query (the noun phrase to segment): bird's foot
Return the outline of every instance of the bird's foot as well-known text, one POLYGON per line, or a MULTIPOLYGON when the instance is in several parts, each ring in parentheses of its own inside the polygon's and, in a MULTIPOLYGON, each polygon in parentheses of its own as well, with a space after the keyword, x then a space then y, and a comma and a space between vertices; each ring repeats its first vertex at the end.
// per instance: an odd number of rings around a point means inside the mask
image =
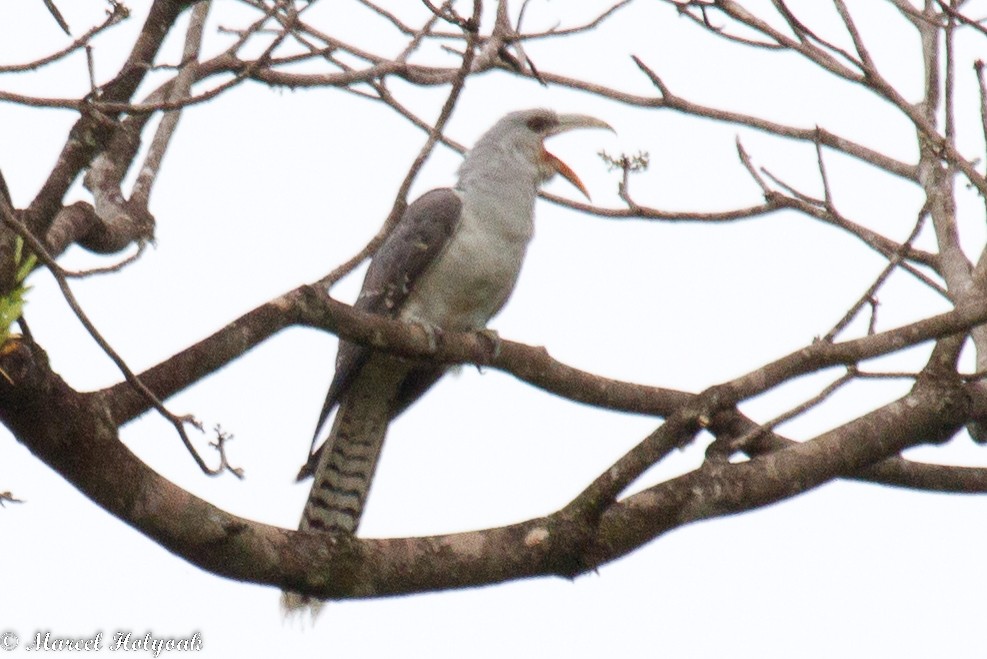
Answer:
POLYGON ((425 335, 428 345, 428 350, 431 354, 437 351, 443 335, 444 331, 442 328, 434 324, 420 321, 416 321, 415 324, 421 328, 425 335))
POLYGON ((483 345, 477 356, 476 360, 477 368, 481 369, 482 365, 491 363, 499 357, 502 347, 502 341, 498 333, 494 329, 485 328, 477 332, 477 333, 483 345))

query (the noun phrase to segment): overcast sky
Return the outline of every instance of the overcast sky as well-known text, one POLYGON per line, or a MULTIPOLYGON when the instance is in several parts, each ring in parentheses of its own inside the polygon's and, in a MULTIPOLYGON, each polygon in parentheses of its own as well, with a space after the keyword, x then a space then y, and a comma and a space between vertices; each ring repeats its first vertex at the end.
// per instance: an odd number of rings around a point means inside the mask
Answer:
MULTIPOLYGON (((328 605, 314 627, 282 622, 276 590, 224 580, 183 562, 88 501, 0 430, 0 487, 27 502, 1 508, 0 627, 28 642, 40 631, 68 637, 123 632, 169 637, 202 636, 204 656, 508 656, 753 657, 983 657, 987 498, 928 494, 839 482, 765 510, 685 527, 575 582, 547 578, 450 593, 328 605)), ((273 296, 320 277, 357 251, 376 232, 425 136, 383 107, 337 90, 277 90, 246 84, 185 112, 152 197, 158 245, 122 273, 76 282, 73 288, 98 327, 136 371, 155 364, 273 296)), ((539 201, 535 236, 514 298, 491 324, 505 338, 546 347, 556 359, 609 377, 696 391, 746 372, 827 332, 885 265, 852 237, 790 213, 719 226, 599 219, 539 201)), ((360 534, 393 538, 490 527, 554 512, 652 429, 658 420, 606 412, 567 402, 496 372, 467 368, 443 381, 391 427, 360 534)), ((639 2, 579 42, 537 42, 526 50, 539 69, 589 79, 642 95, 655 92, 627 56, 638 54, 686 98, 802 126, 819 125, 912 162, 916 143, 903 122, 864 94, 831 82, 791 57, 725 47, 660 3, 639 2)), ((332 372, 336 338, 309 329, 284 332, 167 404, 236 435, 228 450, 247 479, 204 477, 165 421, 149 414, 123 429, 126 445, 162 475, 235 515, 295 528, 309 485, 294 483, 332 372)), ((735 158, 738 136, 757 163, 818 194, 814 150, 743 129, 666 113, 644 113, 497 72, 471 79, 446 132, 469 145, 505 111, 540 106, 593 114, 610 122, 619 133, 577 132, 550 141, 551 149, 577 171, 600 206, 619 207, 615 179, 595 153, 648 151, 652 167, 631 182, 638 201, 665 209, 717 210, 757 203, 759 191, 735 158)), ((75 320, 48 276, 34 274, 26 317, 57 372, 79 391, 106 386, 121 376, 75 320)), ((0 104, 0 166, 19 208, 35 196, 76 118, 72 112, 0 104)), ((861 164, 830 155, 830 177, 843 212, 898 240, 908 235, 920 204, 918 194, 899 181, 869 173, 861 164)), ((921 82, 916 35, 880 2, 849 1, 885 74, 914 99, 921 82)), ((0 4, 0 64, 25 61, 64 46, 65 37, 39 1, 0 4)), ((905 392, 908 382, 856 384, 782 430, 804 440, 905 392)), ((0 89, 76 98, 88 88, 85 58, 75 57, 35 74, 0 77, 0 89)), ((882 294, 879 328, 889 328, 943 307, 908 276, 895 276, 882 294)), ((320 18, 324 30, 393 53, 401 43, 347 2, 320 18)), ((125 57, 150 3, 132 2, 133 17, 95 43, 96 80, 107 81, 125 57)), ((813 394, 839 374, 828 371, 744 404, 744 412, 764 421, 813 394)), ((606 3, 568 3, 533 0, 528 25, 577 24, 606 3)), ((422 170, 411 195, 453 183, 460 156, 440 147, 422 170)), ((913 450, 911 458, 962 464, 987 464, 987 457, 962 434, 946 447, 913 450)), ((219 0, 212 9, 205 51, 215 54, 226 39, 216 27, 244 24, 235 2, 219 0)), ((416 90, 396 81, 391 88, 413 109, 433 118, 448 89, 416 90)), ((101 18, 104 6, 95 0, 58 3, 76 36, 101 18)), ((635 489, 699 465, 702 444, 672 456, 635 489)), ((835 39, 842 39, 829 13, 813 16, 814 1, 791 5, 835 39)), ((983 218, 971 212, 962 237, 975 255, 984 241, 983 218)), ((917 368, 926 353, 922 347, 885 362, 888 368, 917 368)), ((63 258, 70 268, 106 262, 75 248, 63 258)), ((975 96, 963 94, 962 119, 979 131, 975 96)), ((987 45, 973 35, 960 44, 970 60, 987 45)), ((352 300, 362 270, 333 292, 352 300)), ((400 2, 412 23, 422 21, 418 3, 400 2)), ((427 61, 455 67, 456 59, 435 50, 427 61)), ((163 58, 175 62, 182 41, 172 38, 163 58)), ((66 201, 90 198, 78 184, 66 201)), ((562 180, 549 189, 576 198, 562 180)))

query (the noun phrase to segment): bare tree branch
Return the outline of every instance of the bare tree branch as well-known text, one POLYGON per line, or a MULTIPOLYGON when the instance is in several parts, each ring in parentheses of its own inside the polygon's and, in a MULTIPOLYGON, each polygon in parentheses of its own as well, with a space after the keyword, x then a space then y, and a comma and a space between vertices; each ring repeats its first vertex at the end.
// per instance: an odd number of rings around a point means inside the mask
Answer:
POLYGON ((94 325, 79 303, 68 284, 67 278, 41 242, 32 235, 26 226, 15 218, 11 208, 4 201, 0 200, 0 214, 4 223, 20 236, 52 274, 66 302, 93 340, 114 363, 123 374, 129 384, 142 394, 156 411, 172 424, 186 448, 202 471, 208 475, 217 475, 228 469, 237 476, 241 476, 239 470, 230 467, 223 452, 221 442, 215 445, 221 456, 221 465, 215 469, 209 467, 196 450, 185 430, 185 425, 189 424, 201 431, 201 424, 188 414, 180 416, 170 412, 154 394, 133 372, 122 357, 114 350, 94 325))
MULTIPOLYGON (((835 0, 836 30, 819 29, 785 0, 758 6, 733 0, 670 0, 659 4, 736 49, 759 49, 766 58, 788 57, 831 77, 847 89, 864 90, 905 123, 908 141, 918 143, 918 162, 907 162, 823 127, 825 118, 813 116, 806 127, 692 101, 676 94, 672 68, 656 70, 628 46, 623 65, 654 89, 649 96, 623 92, 609 77, 575 78, 544 70, 532 42, 546 49, 574 36, 612 26, 609 19, 639 3, 617 0, 580 24, 526 32, 528 2, 515 15, 499 0, 490 27, 481 31, 482 3, 475 0, 469 17, 454 2, 414 4, 418 17, 410 20, 383 2, 355 0, 353 5, 395 39, 385 52, 356 35, 335 35, 306 4, 242 0, 249 17, 220 29, 221 47, 203 43, 208 1, 195 7, 180 62, 162 62, 158 51, 190 2, 155 0, 129 54, 112 80, 100 86, 90 59, 90 94, 80 99, 0 91, 0 101, 80 113, 44 185, 26 209, 16 209, 0 177, 0 302, 9 290, 12 247, 22 241, 52 273, 69 307, 123 374, 120 383, 92 393, 79 393, 52 371, 41 346, 12 334, 0 351, 0 418, 21 442, 91 499, 169 550, 216 574, 327 598, 369 597, 485 584, 538 575, 576 576, 632 551, 677 527, 786 500, 839 477, 936 492, 987 492, 987 470, 916 463, 900 457, 905 448, 944 442, 966 424, 975 440, 987 440, 987 253, 978 232, 966 230, 969 208, 958 202, 957 181, 987 197, 982 158, 967 158, 970 113, 960 105, 962 85, 978 86, 981 139, 987 143, 987 90, 981 61, 974 64, 976 79, 963 77, 959 33, 987 31, 956 2, 891 0, 905 28, 919 31, 923 71, 921 98, 886 78, 860 8, 835 0), (439 142, 462 154, 466 147, 443 133, 468 86, 469 78, 490 71, 506 73, 524 90, 531 81, 629 109, 653 121, 671 112, 738 128, 736 173, 753 199, 713 206, 703 198, 681 210, 649 207, 630 193, 631 156, 607 157, 620 176, 616 209, 541 194, 547 201, 602 218, 715 224, 757 219, 777 213, 811 218, 858 240, 880 255, 880 273, 846 289, 853 304, 825 337, 737 375, 711 374, 699 393, 604 377, 558 362, 544 348, 502 339, 494 352, 482 333, 430 333, 424 328, 358 311, 331 298, 327 288, 374 252, 402 214, 410 186, 439 142), (170 420, 204 472, 239 471, 227 458, 230 433, 214 428, 219 468, 209 469, 184 432, 188 417, 175 416, 162 403, 289 327, 310 327, 407 359, 431 363, 488 365, 548 392, 607 410, 651 415, 663 422, 551 515, 510 526, 447 536, 370 541, 285 531, 234 517, 180 489, 140 462, 119 440, 119 428, 152 408, 170 420), (271 87, 330 88, 383 103, 396 119, 428 134, 397 192, 386 223, 366 247, 318 281, 275 297, 141 374, 135 374, 96 329, 73 295, 68 278, 121 271, 154 235, 149 198, 182 109, 217 98, 248 80, 271 87), (905 378, 914 384, 907 395, 855 418, 839 418, 821 435, 798 443, 775 432, 781 424, 811 409, 855 378, 905 378), (897 188, 868 190, 877 199, 909 187, 925 198, 890 218, 871 217, 848 202, 835 151, 871 171, 896 177, 897 188), (845 372, 767 421, 746 417, 737 405, 810 373, 835 367, 845 372), (748 129, 814 148, 817 183, 802 184, 790 162, 761 165, 743 146, 748 129), (701 467, 625 496, 648 469, 704 432, 714 436, 701 467), (899 268, 942 297, 947 310, 936 314, 890 301, 885 285, 899 268), (118 253, 137 243, 136 254, 111 266, 70 273, 54 261, 73 243, 101 253, 118 253), (922 344, 930 347, 920 372, 865 363, 922 344), (127 200, 120 183, 137 161, 144 130, 159 113, 164 114, 127 200), (440 110, 423 110, 405 90, 449 86, 440 110), (64 196, 83 172, 94 202, 67 203, 64 196), (837 337, 858 317, 866 335, 837 342, 837 337), (959 368, 960 350, 972 342, 977 366, 959 368), (167 80, 136 98, 151 70, 167 80), (927 217, 933 226, 935 243, 919 241, 927 217), (195 84, 212 83, 195 95, 195 84)), ((127 15, 113 2, 108 18, 57 52, 26 64, 0 67, 0 73, 28 73, 84 48, 91 55, 95 37, 127 15)))
MULTIPOLYGON (((821 340, 831 342, 849 325, 866 304, 872 304, 878 291, 902 261, 903 255, 918 236, 924 225, 924 221, 927 216, 927 209, 923 208, 919 213, 914 228, 904 243, 903 248, 890 257, 889 262, 867 290, 832 329, 821 340)), ((873 334, 873 320, 870 327, 869 334, 873 334)))
MULTIPOLYGON (((163 116, 132 190, 132 199, 142 207, 147 208, 151 189, 160 167, 166 150, 177 127, 181 111, 168 111, 163 116)), ((169 100, 181 98, 189 96, 194 78, 194 69, 197 65, 206 20, 212 0, 203 0, 196 5, 192 13, 182 56, 182 66, 171 87, 169 100)))
MULTIPOLYGON (((473 38, 468 38, 466 51, 459 71, 445 102, 433 127, 429 132, 429 136, 399 187, 391 212, 380 230, 360 251, 346 262, 336 268, 320 281, 320 285, 330 286, 349 273, 376 250, 397 224, 407 205, 407 193, 427 158, 441 138, 441 134, 457 103, 467 76, 471 70, 475 54, 474 48, 475 42, 473 38)), ((473 15, 461 23, 468 36, 476 37, 482 9, 482 0, 474 0, 473 15)))
POLYGON ((0 65, 0 74, 33 71, 60 60, 80 49, 85 47, 99 34, 129 17, 129 10, 123 5, 117 2, 111 2, 111 8, 104 22, 91 28, 64 48, 49 55, 27 63, 6 65, 0 65))
POLYGON ((233 579, 269 584, 322 598, 342 598, 390 595, 493 583, 521 577, 556 574, 571 577, 606 563, 670 530, 695 521, 760 507, 808 490, 842 475, 849 475, 907 447, 918 436, 940 433, 945 419, 952 427, 963 410, 952 390, 926 382, 902 399, 807 443, 740 464, 711 464, 610 505, 593 526, 575 523, 568 511, 498 529, 428 538, 385 540, 361 540, 278 529, 230 515, 175 486, 139 461, 116 437, 115 427, 95 405, 98 399, 79 396, 45 369, 46 360, 35 353, 39 349, 19 342, 0 364, 15 375, 16 389, 0 383, 0 401, 30 392, 35 405, 44 403, 50 412, 43 426, 31 421, 35 407, 0 405, 0 417, 36 455, 61 473, 91 499, 176 554, 209 571, 233 579), (86 410, 85 422, 68 425, 67 405, 86 410), (77 454, 65 448, 84 441, 87 450, 77 454))
MULTIPOLYGON (((114 122, 103 117, 100 112, 89 108, 83 108, 82 115, 73 128, 48 178, 25 212, 23 221, 33 235, 45 235, 48 226, 62 206, 62 201, 69 187, 90 161, 108 141, 113 133, 114 122)), ((130 99, 136 89, 146 75, 166 35, 188 3, 182 0, 155 0, 142 29, 127 60, 118 75, 104 86, 102 97, 109 102, 124 102, 130 99)))

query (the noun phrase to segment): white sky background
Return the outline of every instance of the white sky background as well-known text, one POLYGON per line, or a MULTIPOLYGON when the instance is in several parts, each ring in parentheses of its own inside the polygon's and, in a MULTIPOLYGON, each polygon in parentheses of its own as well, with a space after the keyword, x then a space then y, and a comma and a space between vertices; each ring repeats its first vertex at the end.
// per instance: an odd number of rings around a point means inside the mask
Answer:
MULTIPOLYGON (((754 513, 687 526, 576 582, 547 578, 472 590, 376 601, 331 603, 312 629, 282 623, 276 590, 217 578, 177 558, 84 499, 4 431, 0 436, 0 488, 28 502, 0 510, 4 550, 0 568, 0 628, 28 638, 45 629, 63 637, 123 630, 171 637, 201 632, 207 656, 386 656, 875 657, 984 656, 986 498, 926 494, 842 482, 754 513)), ((275 295, 318 278, 359 249, 377 229, 424 137, 385 108, 336 90, 275 90, 249 83, 185 112, 151 199, 159 244, 123 273, 76 282, 73 288, 97 326, 136 371, 151 366, 275 295)), ((517 291, 493 325, 505 338, 546 346, 555 358, 602 375, 696 391, 747 371, 824 335, 885 265, 854 238, 792 213, 719 226, 598 219, 539 202, 536 234, 517 291)), ((361 532, 376 537, 432 534, 499 525, 553 512, 658 423, 572 404, 495 372, 468 368, 441 383, 392 426, 361 532)), ((716 41, 660 3, 640 2, 580 41, 532 42, 526 51, 541 70, 582 77, 644 95, 654 91, 627 56, 637 54, 685 98, 803 126, 819 125, 910 162, 915 160, 915 138, 901 119, 862 92, 832 82, 791 56, 743 51, 716 41)), ((203 477, 168 424, 151 413, 124 429, 126 444, 164 476, 234 514, 294 529, 309 487, 293 483, 332 372, 335 337, 300 328, 285 332, 168 403, 234 434, 230 459, 246 470, 246 480, 203 477)), ((549 146, 581 175, 600 206, 619 206, 615 178, 594 153, 650 151, 651 169, 631 182, 639 202, 667 209, 714 210, 756 203, 761 196, 735 156, 738 135, 755 161, 808 192, 820 193, 814 150, 750 131, 668 113, 635 111, 499 73, 472 78, 446 132, 467 145, 507 110, 539 106, 595 114, 616 126, 619 136, 593 131, 555 138, 549 146)), ((68 384, 83 391, 119 381, 120 375, 84 332, 45 274, 36 274, 27 312, 32 331, 68 384)), ((17 207, 30 202, 53 164, 75 114, 0 104, 0 164, 17 207)), ((829 152, 826 159, 837 203, 845 215, 901 241, 910 232, 920 202, 910 187, 829 152)), ((914 101, 920 85, 918 39, 884 3, 849 2, 883 72, 914 101)), ((55 50, 65 38, 39 1, 9 0, 0 5, 0 63, 22 62, 55 50)), ((905 392, 907 382, 854 384, 818 410, 784 427, 786 435, 806 439, 905 392)), ((332 33, 396 53, 401 43, 349 3, 339 2, 306 17, 332 33)), ((60 97, 80 97, 88 86, 84 57, 0 82, 3 89, 60 97)), ((879 328, 887 329, 944 307, 909 276, 898 274, 882 291, 879 328)), ((132 2, 133 18, 96 41, 97 80, 104 82, 118 70, 150 3, 132 2)), ((838 377, 832 372, 804 379, 743 406, 755 418, 766 421, 838 377)), ((533 1, 528 26, 576 25, 606 4, 533 1)), ((967 157, 982 153, 973 72, 962 66, 961 135, 967 157)), ((459 156, 439 147, 423 170, 411 195, 454 183, 459 156)), ((963 434, 946 447, 914 450, 916 459, 987 465, 987 456, 963 434)), ((236 2, 218 0, 212 9, 205 52, 215 53, 228 41, 215 27, 242 24, 236 2)), ((435 116, 448 88, 417 90, 393 80, 392 91, 427 118, 435 116)), ((836 41, 847 43, 826 3, 792 2, 802 19, 836 41)), ((965 190, 963 240, 975 256, 985 239, 979 201, 965 190)), ((75 35, 102 18, 102 2, 60 2, 75 35)), ((647 475, 650 483, 698 465, 703 446, 692 446, 647 475)), ((879 364, 888 369, 917 368, 923 361, 924 347, 879 364)), ((959 44, 966 63, 987 50, 987 40, 970 33, 959 44)), ((63 259, 70 268, 105 262, 74 248, 63 259)), ((175 30, 164 59, 177 60, 183 31, 175 30)), ((360 281, 354 275, 334 292, 350 300, 360 281)), ((397 2, 413 24, 421 23, 421 8, 397 2)), ((454 67, 454 58, 431 51, 428 61, 454 67)), ((987 3, 971 2, 969 15, 987 15, 987 3)), ((89 198, 78 184, 67 201, 89 198)), ((562 180, 549 189, 578 195, 562 180)))

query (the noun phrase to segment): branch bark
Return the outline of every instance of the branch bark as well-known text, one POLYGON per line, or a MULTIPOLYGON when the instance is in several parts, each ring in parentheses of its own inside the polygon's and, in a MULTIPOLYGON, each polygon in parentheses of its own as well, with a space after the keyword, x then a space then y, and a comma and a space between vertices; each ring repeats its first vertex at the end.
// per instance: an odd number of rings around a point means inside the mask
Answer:
POLYGON ((534 576, 556 575, 571 578, 622 556, 670 530, 686 524, 764 506, 811 489, 840 476, 851 475, 928 437, 939 437, 957 429, 967 414, 968 402, 962 390, 944 381, 921 380, 909 395, 814 440, 739 464, 715 463, 607 506, 595 525, 566 511, 510 526, 465 533, 419 538, 366 540, 284 530, 233 516, 183 490, 147 467, 118 440, 116 422, 100 397, 78 394, 50 370, 44 351, 27 341, 13 341, 0 353, 0 366, 11 380, 0 380, 0 419, 28 449, 100 506, 178 556, 210 572, 236 580, 266 584, 325 599, 385 596, 481 585, 534 576))

